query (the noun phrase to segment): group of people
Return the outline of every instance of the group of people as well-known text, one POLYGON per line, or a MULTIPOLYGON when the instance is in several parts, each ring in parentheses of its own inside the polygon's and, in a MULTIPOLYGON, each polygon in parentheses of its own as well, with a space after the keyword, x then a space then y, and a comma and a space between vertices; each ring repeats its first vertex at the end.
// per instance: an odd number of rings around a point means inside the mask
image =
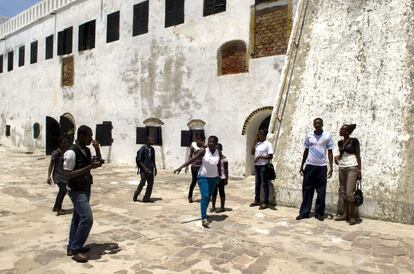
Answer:
MULTIPOLYGON (((339 178, 340 184, 339 191, 344 207, 340 216, 334 220, 340 221, 348 221, 350 225, 356 224, 359 219, 353 195, 356 187, 357 180, 361 180, 361 168, 360 147, 358 139, 349 137, 357 126, 354 124, 342 126, 339 133, 343 139, 338 142, 339 154, 333 158, 333 150, 334 146, 332 135, 323 131, 323 121, 320 117, 313 121, 314 130, 306 135, 300 173, 303 177, 302 193, 303 199, 296 221, 309 217, 315 190, 317 194, 315 209, 315 218, 323 222, 325 214, 325 202, 327 178, 332 177, 333 161, 339 165, 339 178)), ((53 209, 59 216, 65 213, 62 209, 62 202, 67 190, 73 205, 73 212, 66 255, 72 256, 75 261, 85 263, 88 259, 84 253, 89 250, 84 245, 87 239, 93 223, 92 211, 89 203, 91 186, 93 182, 90 171, 103 165, 99 145, 92 137, 92 130, 85 125, 78 128, 76 144, 70 145, 68 139, 61 137, 59 141, 59 148, 52 153, 47 182, 57 184, 59 189, 53 209), (91 152, 88 147, 91 143, 95 150, 96 157, 92 157, 91 152)), ((173 172, 178 175, 184 167, 186 171, 191 164, 192 178, 188 195, 189 204, 193 202, 193 191, 197 182, 199 187, 201 196, 200 208, 203 227, 210 227, 207 212, 210 199, 213 203, 210 212, 225 212, 225 187, 228 182, 228 161, 222 152, 223 148, 216 136, 210 136, 205 145, 205 136, 198 135, 191 145, 188 160, 173 172), (216 208, 217 193, 220 193, 220 208, 216 208)), ((255 197, 250 207, 258 206, 261 210, 269 207, 269 190, 268 163, 273 159, 273 149, 271 143, 266 140, 267 131, 260 129, 250 152, 254 155, 255 169, 255 197), (262 200, 260 195, 262 189, 264 196, 262 200)), ((148 136, 146 144, 137 151, 136 161, 141 179, 133 195, 133 202, 138 201, 138 197, 146 183, 147 187, 141 202, 152 202, 151 197, 154 179, 157 174, 154 145, 154 139, 148 136)))

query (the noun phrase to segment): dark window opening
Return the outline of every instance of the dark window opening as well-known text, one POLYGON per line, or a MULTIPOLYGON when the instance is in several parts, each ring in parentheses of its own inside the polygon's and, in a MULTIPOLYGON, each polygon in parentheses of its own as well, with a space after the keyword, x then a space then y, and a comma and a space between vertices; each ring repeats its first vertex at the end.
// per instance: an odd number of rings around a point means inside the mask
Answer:
POLYGON ((192 129, 190 130, 182 130, 181 133, 181 147, 187 147, 191 146, 191 143, 196 141, 197 137, 203 136, 205 139, 205 133, 204 129, 192 129))
POLYGON ((262 129, 267 131, 270 123, 271 116, 269 116, 263 120, 259 127, 259 130, 263 130, 262 129))
POLYGON ((3 73, 3 55, 0 55, 0 73, 3 73))
POLYGON ((36 41, 34 42, 32 42, 31 45, 30 62, 32 64, 37 63, 38 51, 38 42, 36 41))
POLYGON ((113 42, 119 40, 119 36, 120 17, 120 12, 118 11, 107 15, 107 43, 113 42))
POLYGON ((72 53, 73 32, 73 27, 68 27, 70 28, 67 28, 62 31, 58 32, 58 47, 57 54, 59 55, 63 55, 72 53))
POLYGON ((147 137, 152 137, 154 140, 154 145, 158 146, 162 146, 162 131, 160 126, 148 126, 144 127, 137 127, 136 134, 136 144, 146 144, 147 140, 147 137))
POLYGON ((168 27, 178 25, 184 23, 184 12, 185 0, 166 0, 165 11, 165 27, 168 27))
POLYGON ((218 13, 227 11, 226 10, 226 0, 204 0, 204 4, 203 15, 204 17, 207 16, 218 13))
POLYGON ((95 137, 101 146, 111 146, 113 142, 112 135, 112 131, 113 127, 111 122, 109 121, 105 121, 101 124, 97 124, 96 126, 95 137))
POLYGON ((10 125, 6 125, 6 137, 9 137, 10 135, 10 125))
POLYGON ((96 25, 96 21, 94 20, 83 24, 79 26, 78 41, 78 51, 88 50, 91 49, 95 48, 95 39, 96 25))
POLYGON ((39 137, 40 133, 40 127, 39 123, 34 123, 33 128, 33 138, 36 139, 39 137))
POLYGON ((53 58, 53 35, 49 35, 51 36, 46 37, 46 41, 44 42, 46 42, 45 53, 45 58, 46 60, 49 59, 53 58))
POLYGON ((19 67, 24 66, 25 56, 25 46, 21 46, 19 49, 19 56, 18 65, 19 67))
POLYGON ((149 1, 146 1, 141 3, 134 5, 133 14, 133 36, 138 36, 136 35, 144 34, 148 32, 148 28, 149 8, 149 1))
POLYGON ((13 69, 13 60, 14 56, 13 51, 9 52, 8 53, 8 71, 12 71, 13 69))

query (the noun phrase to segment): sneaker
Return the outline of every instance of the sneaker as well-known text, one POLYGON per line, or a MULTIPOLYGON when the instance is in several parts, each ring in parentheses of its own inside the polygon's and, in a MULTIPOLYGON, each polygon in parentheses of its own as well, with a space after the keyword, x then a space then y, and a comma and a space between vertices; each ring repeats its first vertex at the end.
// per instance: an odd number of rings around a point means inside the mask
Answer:
POLYGON ((202 226, 206 228, 208 228, 210 223, 209 222, 207 219, 203 219, 202 222, 202 226))
POLYGON ((82 253, 78 253, 74 255, 73 254, 72 259, 75 260, 75 261, 80 263, 84 263, 88 262, 88 258, 83 254, 82 253))
POLYGON ((265 203, 261 203, 263 204, 260 204, 259 210, 267 209, 268 207, 269 206, 265 203))
POLYGON ((252 202, 252 204, 251 202, 249 206, 252 207, 258 206, 261 204, 258 202, 252 202))

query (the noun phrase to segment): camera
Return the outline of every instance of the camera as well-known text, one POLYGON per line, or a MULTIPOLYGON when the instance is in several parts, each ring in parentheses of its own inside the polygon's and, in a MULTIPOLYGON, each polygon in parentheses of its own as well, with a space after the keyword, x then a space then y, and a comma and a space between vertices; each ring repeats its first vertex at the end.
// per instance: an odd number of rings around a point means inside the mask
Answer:
POLYGON ((105 160, 100 158, 101 157, 95 156, 93 156, 92 159, 92 163, 100 164, 104 164, 105 162, 105 160))

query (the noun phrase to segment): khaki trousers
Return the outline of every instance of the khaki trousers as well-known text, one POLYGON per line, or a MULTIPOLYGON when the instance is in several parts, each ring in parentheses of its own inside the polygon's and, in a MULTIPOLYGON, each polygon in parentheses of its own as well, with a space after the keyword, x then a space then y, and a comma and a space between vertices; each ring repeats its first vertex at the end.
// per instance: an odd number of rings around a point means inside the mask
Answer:
POLYGON ((340 167, 339 170, 339 174, 340 188, 339 190, 341 195, 344 200, 350 202, 354 202, 354 198, 353 196, 356 188, 357 176, 357 167, 340 167))

